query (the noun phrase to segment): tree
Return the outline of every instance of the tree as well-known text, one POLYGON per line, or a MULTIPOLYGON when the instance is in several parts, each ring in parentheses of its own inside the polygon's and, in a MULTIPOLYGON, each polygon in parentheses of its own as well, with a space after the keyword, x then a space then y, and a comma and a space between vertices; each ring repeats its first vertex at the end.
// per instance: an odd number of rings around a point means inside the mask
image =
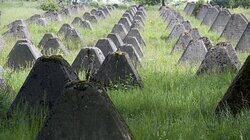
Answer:
POLYGON ((162 0, 162 6, 165 6, 165 0, 162 0))

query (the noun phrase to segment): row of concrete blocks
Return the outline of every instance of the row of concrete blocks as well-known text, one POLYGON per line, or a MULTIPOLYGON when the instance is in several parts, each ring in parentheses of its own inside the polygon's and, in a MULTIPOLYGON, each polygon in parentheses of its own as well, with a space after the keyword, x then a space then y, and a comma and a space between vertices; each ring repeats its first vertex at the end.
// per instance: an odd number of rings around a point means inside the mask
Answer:
POLYGON ((203 5, 196 11, 194 11, 196 3, 187 3, 187 4, 184 10, 187 15, 191 15, 196 17, 198 20, 202 21, 201 24, 206 25, 209 29, 209 31, 211 31, 215 32, 232 44, 234 48, 235 47, 236 51, 245 52, 250 52, 250 24, 247 18, 242 14, 235 14, 237 13, 231 14, 231 13, 228 9, 219 7, 218 5, 213 6, 209 4, 203 5))
MULTIPOLYGON (((44 124, 38 133, 36 138, 37 140, 52 139, 92 139, 115 140, 132 140, 133 137, 126 123, 117 111, 112 102, 107 95, 106 90, 102 87, 106 82, 115 84, 119 80, 120 81, 127 80, 122 84, 137 84, 141 83, 140 78, 130 58, 129 54, 121 51, 110 52, 106 55, 97 47, 93 47, 89 48, 83 48, 80 52, 77 57, 81 58, 79 65, 88 65, 90 72, 92 69, 88 64, 94 64, 100 56, 106 57, 97 71, 88 81, 80 82, 77 74, 73 71, 71 66, 61 56, 42 57, 38 58, 19 92, 8 111, 8 117, 12 117, 13 110, 24 103, 28 109, 33 109, 39 106, 47 106, 49 109, 49 113, 44 124), (75 118, 73 122, 72 121, 71 117, 75 118), (128 78, 133 78, 128 81, 127 82, 128 78), (80 64, 84 62, 86 64, 80 64)), ((124 17, 130 12, 133 14, 131 16, 133 20, 137 12, 144 7, 133 6, 129 11, 125 12, 124 17)), ((101 47, 112 47, 111 39, 103 39, 108 40, 109 44, 104 43, 101 47)), ((119 38, 119 34, 113 33, 117 37, 119 38)), ((133 30, 131 23, 131 28, 128 32, 133 30)), ((125 30, 125 26, 121 24, 123 27, 125 30)), ((124 20, 121 21, 125 24, 124 20)))
POLYGON ((201 37, 197 28, 192 28, 189 21, 185 21, 182 16, 175 11, 169 8, 164 8, 165 13, 163 14, 167 20, 166 21, 169 28, 172 21, 177 19, 179 21, 174 23, 173 28, 169 36, 168 40, 172 40, 174 45, 171 53, 180 52, 183 54, 179 60, 179 63, 185 63, 194 65, 198 65, 199 67, 197 71, 197 75, 202 75, 206 73, 213 72, 220 72, 232 70, 232 71, 236 71, 241 67, 236 51, 230 43, 223 42, 213 45, 209 38, 205 37, 201 37), (177 14, 178 16, 173 16, 177 14), (176 18, 179 16, 181 18, 176 18))
MULTIPOLYGON (((0 48, 3 48, 5 43, 4 38, 5 36, 9 36, 14 38, 17 39, 26 39, 31 40, 27 24, 34 24, 42 26, 46 26, 49 22, 54 22, 61 21, 62 19, 62 15, 67 15, 62 13, 64 12, 60 11, 58 12, 48 11, 41 15, 40 14, 36 14, 25 20, 21 19, 22 20, 16 20, 12 22, 7 25, 7 31, 1 36, 0 34, 0 48)), ((65 9, 71 14, 66 14, 69 15, 75 14, 85 9, 84 5, 72 5, 65 9)), ((65 10, 64 8, 63 10, 65 10)))
MULTIPOLYGON (((14 69, 18 69, 32 66, 31 64, 38 58, 43 55, 62 54, 66 55, 70 53, 70 50, 68 49, 69 45, 80 45, 82 48, 82 40, 83 42, 82 36, 76 29, 69 24, 65 23, 61 27, 57 33, 57 36, 52 33, 46 33, 42 38, 37 47, 41 49, 42 54, 39 51, 33 44, 29 39, 18 40, 10 52, 8 56, 7 66, 14 69)), ((72 23, 76 20, 74 19, 72 23)))
MULTIPOLYGON (((183 33, 179 38, 173 49, 179 48, 183 52, 181 57, 178 62, 185 62, 197 64, 201 63, 197 72, 197 75, 201 75, 210 72, 220 72, 231 71, 236 72, 238 69, 239 71, 237 75, 229 87, 225 94, 216 106, 215 111, 215 116, 220 117, 226 115, 229 113, 231 113, 235 116, 242 111, 250 108, 249 102, 250 102, 249 86, 245 86, 250 84, 249 80, 250 76, 250 57, 249 55, 241 68, 241 66, 235 50, 231 44, 225 42, 221 42, 213 46, 209 39, 204 37, 194 40, 192 38, 188 33, 183 33), (178 47, 178 41, 183 42, 182 47, 178 47), (185 47, 187 49, 181 49, 185 47)), ((163 7, 161 9, 161 13, 168 12, 173 10, 169 8, 163 7)), ((164 13, 164 16, 169 14, 164 13)))

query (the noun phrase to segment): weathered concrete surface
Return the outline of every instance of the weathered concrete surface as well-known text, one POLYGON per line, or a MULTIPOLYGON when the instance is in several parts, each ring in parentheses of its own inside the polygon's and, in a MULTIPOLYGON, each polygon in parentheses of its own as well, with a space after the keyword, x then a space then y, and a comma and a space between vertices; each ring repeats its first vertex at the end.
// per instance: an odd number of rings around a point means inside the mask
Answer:
POLYGON ((232 15, 222 34, 222 37, 225 37, 233 46, 234 47, 236 46, 240 39, 240 38, 245 30, 247 26, 248 22, 246 18, 243 15, 239 14, 232 14, 232 15))
POLYGON ((225 9, 223 9, 218 15, 216 19, 212 25, 210 29, 210 31, 213 31, 219 34, 220 35, 221 35, 227 24, 231 17, 231 12, 230 14, 229 10, 225 9))
POLYGON ((39 140, 89 140, 132 140, 132 136, 128 127, 122 117, 117 111, 111 100, 107 94, 105 89, 96 87, 93 83, 81 82, 76 83, 68 84, 62 93, 62 95, 56 103, 55 107, 53 109, 49 114, 46 120, 44 125, 39 132, 36 139, 39 140))
POLYGON ((127 53, 117 52, 115 53, 109 54, 105 59, 103 63, 97 72, 91 79, 91 81, 95 82, 108 87, 125 86, 125 87, 134 86, 138 86, 142 87, 142 82, 140 77, 138 73, 130 59, 127 53))
POLYGON ((249 109, 250 105, 250 95, 249 91, 250 91, 249 85, 250 85, 249 81, 250 77, 249 72, 250 74, 250 57, 249 55, 241 69, 229 87, 227 91, 223 97, 218 104, 216 108, 215 113, 218 115, 224 113, 222 112, 226 113, 228 111, 232 113, 234 115, 239 114, 241 110, 245 109, 249 109))
POLYGON ((67 61, 62 58, 63 57, 57 56, 47 57, 43 56, 38 59, 27 77, 25 81, 11 105, 8 111, 8 115, 11 116, 14 110, 15 109, 19 106, 20 107, 24 105, 29 109, 34 109, 38 107, 47 107, 50 109, 52 108, 56 101, 62 94, 63 89, 66 84, 67 83, 73 81, 78 80, 78 78, 76 74, 71 70, 70 66, 67 61))

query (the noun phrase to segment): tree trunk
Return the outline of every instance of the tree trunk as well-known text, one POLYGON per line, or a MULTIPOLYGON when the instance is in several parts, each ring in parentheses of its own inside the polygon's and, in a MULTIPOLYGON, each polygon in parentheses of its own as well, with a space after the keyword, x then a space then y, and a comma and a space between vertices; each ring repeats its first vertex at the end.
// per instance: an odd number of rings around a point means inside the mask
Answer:
POLYGON ((165 0, 162 0, 162 6, 165 6, 165 0))

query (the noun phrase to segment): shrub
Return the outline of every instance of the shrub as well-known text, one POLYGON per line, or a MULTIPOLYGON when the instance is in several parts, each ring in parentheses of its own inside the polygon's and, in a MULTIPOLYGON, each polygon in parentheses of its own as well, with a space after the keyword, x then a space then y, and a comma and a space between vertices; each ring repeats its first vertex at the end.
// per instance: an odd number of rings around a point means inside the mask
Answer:
POLYGON ((213 5, 218 5, 223 7, 227 7, 236 8, 242 6, 240 7, 249 8, 250 6, 250 0, 212 0, 211 3, 213 5))
POLYGON ((133 0, 135 1, 141 3, 139 4, 151 5, 155 5, 160 3, 162 1, 160 0, 133 0))
POLYGON ((198 0, 196 3, 195 8, 193 12, 195 16, 197 15, 199 10, 201 7, 205 2, 204 0, 198 0))
POLYGON ((230 0, 230 7, 235 8, 239 7, 240 6, 245 8, 249 8, 250 6, 250 0, 230 0))
POLYGON ((212 0, 210 3, 213 5, 218 5, 222 7, 229 7, 230 0, 212 0))
POLYGON ((47 11, 58 11, 59 10, 59 6, 55 0, 46 0, 42 2, 41 6, 40 6, 42 10, 47 11))

